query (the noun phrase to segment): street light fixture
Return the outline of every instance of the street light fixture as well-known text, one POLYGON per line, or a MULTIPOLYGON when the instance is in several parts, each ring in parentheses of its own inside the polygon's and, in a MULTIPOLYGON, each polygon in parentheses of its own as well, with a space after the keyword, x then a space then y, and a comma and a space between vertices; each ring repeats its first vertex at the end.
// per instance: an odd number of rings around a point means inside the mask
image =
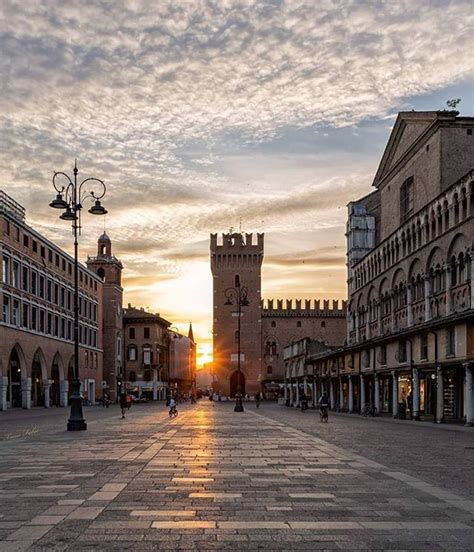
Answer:
POLYGON ((102 180, 95 178, 87 178, 79 183, 77 179, 78 171, 76 160, 73 171, 73 181, 65 172, 55 172, 53 176, 53 185, 57 193, 56 198, 49 204, 52 208, 65 210, 59 218, 66 221, 71 221, 74 239, 74 370, 72 388, 70 416, 67 425, 67 431, 79 431, 87 429, 87 424, 84 418, 82 407, 81 383, 79 373, 79 297, 78 274, 78 236, 81 232, 81 213, 84 201, 89 198, 96 202, 87 212, 96 215, 103 215, 107 213, 106 209, 102 206, 100 201, 106 193, 106 186, 102 180), (58 184, 60 179, 65 179, 65 185, 58 184), (89 186, 97 187, 96 191, 92 191, 89 186))
POLYGON ((248 288, 245 286, 241 286, 239 275, 235 275, 235 287, 227 288, 224 293, 226 298, 225 305, 230 306, 235 303, 237 307, 238 325, 237 335, 238 341, 238 358, 237 363, 238 379, 236 397, 236 403, 234 409, 235 412, 243 412, 244 410, 242 401, 241 382, 241 321, 242 307, 245 307, 249 305, 248 297, 248 288))

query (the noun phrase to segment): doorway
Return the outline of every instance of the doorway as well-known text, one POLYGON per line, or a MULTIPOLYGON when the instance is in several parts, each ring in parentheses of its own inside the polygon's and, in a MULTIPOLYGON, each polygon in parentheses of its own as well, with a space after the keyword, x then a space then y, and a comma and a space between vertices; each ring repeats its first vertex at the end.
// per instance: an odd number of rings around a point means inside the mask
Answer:
MULTIPOLYGON (((231 397, 234 397, 239 389, 239 371, 234 371, 231 376, 230 381, 230 393, 231 397)), ((245 388, 245 378, 244 374, 240 371, 240 392, 243 397, 246 393, 245 388)))

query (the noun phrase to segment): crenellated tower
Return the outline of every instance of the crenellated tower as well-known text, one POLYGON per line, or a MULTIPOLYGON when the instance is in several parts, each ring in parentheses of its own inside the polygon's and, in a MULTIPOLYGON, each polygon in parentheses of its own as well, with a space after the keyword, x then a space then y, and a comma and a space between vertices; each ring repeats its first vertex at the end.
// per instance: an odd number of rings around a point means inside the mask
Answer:
POLYGON ((118 396, 120 388, 117 382, 123 380, 122 373, 123 361, 122 357, 123 351, 123 315, 122 311, 123 291, 121 284, 122 263, 112 253, 112 245, 109 237, 105 232, 98 238, 98 247, 96 256, 88 258, 87 263, 88 268, 100 276, 103 281, 103 350, 103 377, 106 386, 104 389, 114 401, 118 396))
POLYGON ((261 370, 261 270, 264 254, 264 234, 257 234, 256 244, 252 234, 230 233, 222 235, 222 241, 218 240, 218 234, 211 234, 210 256, 213 279, 213 342, 214 364, 214 391, 226 396, 235 394, 238 382, 237 370, 238 350, 238 310, 235 298, 235 294, 232 290, 235 286, 237 275, 240 281, 241 289, 247 288, 248 306, 242 307, 241 311, 241 388, 243 393, 254 394, 260 390, 261 370), (226 304, 228 297, 232 304, 226 304))

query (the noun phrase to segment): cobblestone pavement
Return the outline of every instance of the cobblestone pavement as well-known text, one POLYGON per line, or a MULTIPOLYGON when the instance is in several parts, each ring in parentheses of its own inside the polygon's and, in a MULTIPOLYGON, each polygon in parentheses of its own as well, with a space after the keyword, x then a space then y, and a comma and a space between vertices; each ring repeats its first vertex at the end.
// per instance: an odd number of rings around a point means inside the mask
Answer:
POLYGON ((178 419, 169 420, 162 406, 150 405, 148 409, 135 410, 126 420, 109 416, 82 433, 55 432, 34 434, 0 442, 0 550, 211 550, 474 550, 474 502, 409 475, 330 443, 326 440, 294 428, 288 423, 274 419, 278 414, 276 407, 263 408, 258 413, 249 406, 244 413, 234 413, 230 404, 213 405, 202 400, 197 406, 181 406, 178 419))
MULTIPOLYGON (((258 413, 300 429, 331 443, 345 448, 388 466, 392 469, 399 470, 421 478, 435 485, 452 490, 467 497, 474 497, 474 428, 467 428, 463 426, 439 425, 429 422, 400 421, 389 418, 366 418, 356 415, 329 413, 330 421, 327 425, 319 423, 319 411, 310 409, 304 412, 294 408, 289 408, 271 403, 262 403, 258 413)), ((249 403, 248 408, 256 412, 254 404, 249 403)))

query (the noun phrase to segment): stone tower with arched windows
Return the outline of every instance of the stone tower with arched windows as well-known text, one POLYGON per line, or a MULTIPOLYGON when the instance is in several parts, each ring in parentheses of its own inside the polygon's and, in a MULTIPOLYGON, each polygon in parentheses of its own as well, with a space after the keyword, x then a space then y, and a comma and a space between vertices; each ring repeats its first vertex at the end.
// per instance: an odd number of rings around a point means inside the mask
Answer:
POLYGON ((236 278, 239 279, 241 293, 246 295, 248 306, 241 306, 240 327, 241 392, 253 394, 260 390, 261 366, 261 270, 264 252, 264 234, 257 234, 257 243, 253 243, 253 234, 230 233, 222 235, 222 243, 218 243, 218 234, 211 234, 211 267, 213 278, 213 343, 214 365, 214 391, 226 396, 236 394, 238 379, 237 373, 238 355, 238 309, 236 293, 236 278))
POLYGON ((104 232, 98 239, 97 256, 88 258, 87 263, 88 268, 99 276, 103 281, 102 313, 103 319, 103 369, 104 391, 110 395, 111 399, 115 400, 120 392, 120 386, 123 379, 122 375, 123 359, 123 315, 122 311, 123 291, 121 284, 122 263, 112 253, 112 245, 109 236, 104 232))

